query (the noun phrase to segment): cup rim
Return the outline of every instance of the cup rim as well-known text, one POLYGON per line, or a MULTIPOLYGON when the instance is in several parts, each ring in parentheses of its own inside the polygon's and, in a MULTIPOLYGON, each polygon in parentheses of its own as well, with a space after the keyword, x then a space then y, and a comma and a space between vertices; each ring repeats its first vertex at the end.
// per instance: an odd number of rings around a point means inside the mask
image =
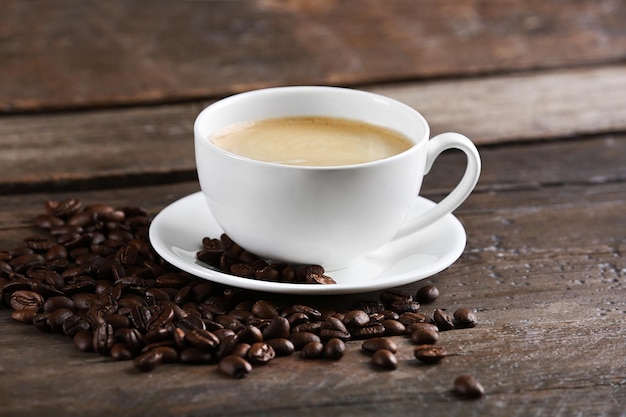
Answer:
MULTIPOLYGON (((197 116, 194 122, 194 129, 195 141, 202 144, 225 156, 248 163, 291 170, 307 170, 322 171, 342 169, 357 169, 377 165, 389 163, 397 159, 405 157, 418 151, 428 140, 430 136, 430 126, 422 114, 412 107, 400 101, 377 93, 345 87, 301 85, 303 86, 290 86, 272 87, 250 90, 234 94, 218 100, 205 107, 197 116), (254 159, 227 151, 217 146, 201 131, 202 125, 208 114, 216 111, 223 107, 231 105, 235 102, 246 99, 252 96, 275 94, 303 93, 307 92, 333 92, 343 94, 359 95, 395 106, 399 109, 408 113, 419 121, 423 130, 423 135, 416 141, 409 137, 413 145, 407 150, 382 159, 355 164, 310 166, 306 165, 294 165, 254 159)), ((367 123, 368 122, 361 119, 351 119, 367 123)), ((403 132, 399 132, 405 136, 409 136, 403 132)), ((330 115, 326 117, 334 117, 330 115)))

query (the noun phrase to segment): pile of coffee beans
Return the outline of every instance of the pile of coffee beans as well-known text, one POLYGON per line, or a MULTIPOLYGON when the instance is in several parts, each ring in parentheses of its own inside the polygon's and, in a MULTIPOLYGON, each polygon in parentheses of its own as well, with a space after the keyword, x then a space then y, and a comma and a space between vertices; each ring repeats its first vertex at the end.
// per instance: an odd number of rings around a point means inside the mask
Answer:
MULTIPOLYGON (((347 343, 360 341, 362 351, 370 355, 373 368, 396 370, 398 345, 393 340, 394 336, 406 337, 414 343, 414 357, 423 364, 436 364, 449 355, 439 343, 439 332, 476 326, 477 319, 472 309, 460 308, 451 315, 441 308, 429 315, 420 311, 420 306, 436 300, 440 293, 435 286, 425 285, 414 294, 391 290, 382 292, 378 299, 359 301, 347 308, 336 309, 263 298, 257 293, 217 284, 194 277, 169 265, 155 253, 147 237, 151 218, 139 207, 116 208, 105 204, 84 205, 77 199, 45 202, 45 213, 35 217, 34 222, 44 233, 25 238, 22 246, 0 252, 0 303, 13 309, 12 319, 33 325, 41 331, 62 333, 72 338, 76 347, 85 352, 94 352, 118 360, 130 360, 138 370, 148 372, 165 363, 214 364, 220 372, 234 378, 242 378, 258 366, 282 356, 297 354, 306 359, 338 361, 345 355, 347 343)), ((206 238, 198 257, 239 271, 238 275, 262 279, 284 273, 289 266, 273 267, 271 272, 252 255, 234 246, 226 236, 216 239, 206 238), (240 272, 254 269, 253 274, 240 272)), ((478 382, 469 376, 463 376, 453 384, 456 391, 467 398, 478 398, 484 391, 478 382)), ((315 265, 293 270, 293 282, 325 282, 324 271, 315 265)))

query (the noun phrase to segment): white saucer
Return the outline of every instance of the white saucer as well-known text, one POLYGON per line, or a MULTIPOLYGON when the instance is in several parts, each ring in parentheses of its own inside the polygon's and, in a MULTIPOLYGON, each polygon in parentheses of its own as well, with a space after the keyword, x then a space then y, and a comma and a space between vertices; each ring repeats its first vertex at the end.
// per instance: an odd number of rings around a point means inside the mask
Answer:
MULTIPOLYGON (((226 285, 260 291, 291 294, 342 294, 357 293, 380 290, 399 286, 417 281, 433 275, 448 267, 460 257, 466 244, 466 236, 462 224, 451 214, 415 233, 389 243, 351 267, 328 273, 337 283, 332 285, 300 284, 278 283, 238 277, 218 271, 196 259, 196 252, 202 248, 202 237, 219 237, 223 232, 213 218, 201 192, 197 192, 181 199, 164 208, 153 220, 149 232, 150 241, 158 254, 171 264, 195 276, 226 285)), ((419 197, 412 210, 419 212, 433 206, 433 202, 419 197)))

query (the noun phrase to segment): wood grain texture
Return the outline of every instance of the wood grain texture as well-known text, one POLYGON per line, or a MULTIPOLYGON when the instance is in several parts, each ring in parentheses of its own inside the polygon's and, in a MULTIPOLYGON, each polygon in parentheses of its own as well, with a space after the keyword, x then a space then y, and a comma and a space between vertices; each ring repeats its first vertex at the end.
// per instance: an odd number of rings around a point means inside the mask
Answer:
MULTIPOLYGON (((193 120, 209 100, 194 103, 60 113, 5 116, 0 119, 0 162, 4 168, 0 183, 0 192, 14 192, 25 189, 80 188, 96 181, 101 186, 134 185, 195 179, 195 163, 193 147, 193 120)), ((367 89, 405 102, 418 110, 430 121, 432 135, 447 131, 457 131, 465 134, 480 146, 507 142, 534 141, 626 131, 626 66, 602 66, 602 67, 555 72, 545 71, 529 74, 431 82, 405 83, 393 86, 378 86, 367 89)), ((549 165, 544 165, 533 169, 550 169, 549 165)))
POLYGON ((335 0, 280 1, 276 0, 151 2, 149 7, 139 0, 81 1, 4 0, 0 5, 0 110, 5 112, 146 103, 159 103, 219 96, 263 86, 297 84, 351 85, 414 79, 573 66, 622 61, 626 55, 626 6, 622 0, 581 1, 535 0, 520 2, 492 0, 417 2, 408 0, 347 2, 335 0))

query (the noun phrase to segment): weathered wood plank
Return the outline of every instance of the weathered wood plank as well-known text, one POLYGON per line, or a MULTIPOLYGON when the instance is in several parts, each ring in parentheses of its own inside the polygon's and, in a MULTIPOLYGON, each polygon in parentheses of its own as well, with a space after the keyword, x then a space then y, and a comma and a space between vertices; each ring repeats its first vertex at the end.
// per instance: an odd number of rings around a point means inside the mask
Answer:
POLYGON ((621 0, 581 1, 535 0, 522 2, 484 1, 445 1, 418 3, 409 0, 344 2, 340 1, 310 1, 284 2, 275 0, 223 1, 152 2, 148 8, 139 0, 79 1, 4 0, 0 5, 0 110, 5 112, 118 104, 168 102, 218 96, 262 86, 293 84, 322 84, 351 85, 385 81, 476 74, 623 61, 626 54, 626 4, 621 0))
MULTIPOLYGON (((195 178, 192 128, 195 117, 208 101, 194 103, 83 112, 6 116, 0 117, 0 162, 3 174, 0 178, 0 191, 14 191, 30 187, 80 187, 92 185, 141 184, 195 178)), ((431 123, 433 134, 449 131, 463 132, 480 145, 507 142, 513 140, 535 140, 626 131, 626 66, 609 66, 576 70, 446 81, 372 87, 370 90, 399 99, 422 112, 431 123)), ((606 157, 622 152, 623 142, 607 136, 592 152, 603 152, 606 157)), ((577 157, 576 163, 582 170, 585 166, 584 151, 575 143, 562 154, 548 155, 549 160, 577 157)), ((600 172, 607 164, 591 165, 597 177, 623 175, 624 166, 609 163, 610 169, 600 172)), ((532 167, 520 167, 523 173, 531 175, 535 170, 550 170, 551 166, 538 159, 524 158, 532 167)), ((499 173, 516 182, 520 171, 505 171, 499 173)), ((578 175, 580 170, 568 170, 559 175, 578 175)))
MULTIPOLYGON (((398 337, 400 366, 395 372, 374 372, 366 356, 359 352, 359 342, 349 344, 347 356, 338 363, 306 361, 296 357, 282 358, 256 370, 245 379, 237 382, 220 376, 213 367, 172 365, 162 366, 148 376, 135 371, 129 363, 113 363, 99 356, 77 352, 66 337, 38 333, 34 328, 10 322, 7 312, 0 312, 0 369, 6 377, 0 379, 1 413, 16 416, 61 412, 65 415, 97 415, 103 412, 125 415, 169 414, 182 415, 316 415, 325 411, 337 415, 362 415, 374 412, 397 416, 426 407, 433 416, 489 415, 580 414, 620 415, 625 397, 622 371, 626 365, 622 347, 626 341, 622 323, 626 309, 623 275, 626 270, 623 213, 626 206, 624 181, 587 186, 573 184, 533 189, 475 193, 457 213, 468 231, 468 246, 462 259, 430 280, 443 292, 438 302, 422 309, 476 307, 480 321, 478 328, 443 333, 440 343, 455 355, 436 367, 416 366, 409 341, 398 337), (452 380, 460 373, 474 374, 486 387, 487 395, 477 402, 458 401, 450 392, 452 380), (593 192, 594 199, 580 198, 593 192)), ((76 194, 84 200, 143 205, 153 209, 188 189, 164 186, 139 190, 91 191, 76 194)), ((20 219, 42 210, 33 201, 62 196, 48 195, 0 196, 0 205, 12 215, 2 219, 1 243, 30 231, 20 228, 20 219)), ((324 301, 339 306, 349 306, 354 298, 341 296, 324 301)), ((414 292, 422 282, 402 287, 414 292)), ((358 296, 375 298, 377 294, 358 296)))

